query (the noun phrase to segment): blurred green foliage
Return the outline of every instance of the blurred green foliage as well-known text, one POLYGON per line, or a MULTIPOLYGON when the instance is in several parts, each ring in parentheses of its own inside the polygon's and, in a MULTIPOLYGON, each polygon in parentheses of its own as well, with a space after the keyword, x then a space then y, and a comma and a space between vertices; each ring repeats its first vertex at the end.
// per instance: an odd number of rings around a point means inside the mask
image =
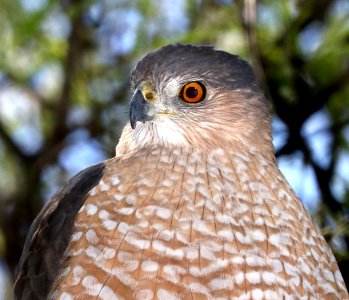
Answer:
POLYGON ((66 0, 43 0, 37 1, 2 0, 0 14, 0 146, 0 257, 6 270, 12 275, 21 252, 25 236, 32 221, 50 194, 72 174, 87 165, 112 156, 127 113, 129 71, 138 59, 147 52, 169 43, 211 44, 219 48, 239 55, 251 62, 261 85, 272 102, 274 117, 283 124, 281 143, 276 148, 279 159, 301 153, 302 163, 312 170, 318 197, 310 200, 318 203, 314 216, 334 250, 347 283, 349 279, 349 239, 348 218, 349 188, 349 2, 344 0, 274 0, 254 1, 194 0, 161 1, 143 0, 133 1, 111 0, 98 1, 66 0), (304 132, 304 126, 314 115, 320 113, 325 122, 321 130, 324 135, 316 140, 304 132), (313 145, 325 139, 325 154, 319 160, 315 152, 320 149, 313 145))

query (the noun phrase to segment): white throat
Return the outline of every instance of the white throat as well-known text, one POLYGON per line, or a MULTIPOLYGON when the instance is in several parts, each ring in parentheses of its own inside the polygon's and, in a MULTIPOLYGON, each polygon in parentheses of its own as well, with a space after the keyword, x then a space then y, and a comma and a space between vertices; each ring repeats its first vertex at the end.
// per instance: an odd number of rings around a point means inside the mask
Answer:
POLYGON ((146 147, 153 146, 159 146, 170 147, 172 146, 187 147, 191 146, 185 135, 182 128, 175 122, 169 118, 164 118, 156 121, 142 123, 138 122, 134 131, 131 127, 129 123, 124 127, 120 140, 116 148, 116 156, 118 156, 132 151, 146 147))

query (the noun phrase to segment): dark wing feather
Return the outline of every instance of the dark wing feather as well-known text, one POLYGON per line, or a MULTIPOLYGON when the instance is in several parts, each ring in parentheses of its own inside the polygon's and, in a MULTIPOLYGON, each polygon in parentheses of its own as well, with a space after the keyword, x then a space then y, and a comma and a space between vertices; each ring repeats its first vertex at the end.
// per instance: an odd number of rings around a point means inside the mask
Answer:
POLYGON ((61 260, 70 240, 75 219, 77 214, 84 202, 87 194, 101 179, 105 166, 101 163, 90 167, 82 171, 69 180, 60 191, 56 193, 44 207, 34 221, 28 233, 18 268, 17 277, 14 288, 15 299, 46 299, 58 273, 62 269, 61 260))

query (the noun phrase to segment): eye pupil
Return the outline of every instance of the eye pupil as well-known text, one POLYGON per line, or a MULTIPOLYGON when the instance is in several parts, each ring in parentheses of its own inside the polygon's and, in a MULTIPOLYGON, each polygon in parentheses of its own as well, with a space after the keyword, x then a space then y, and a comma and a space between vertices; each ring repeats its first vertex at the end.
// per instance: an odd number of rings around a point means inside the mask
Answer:
POLYGON ((205 98, 206 90, 204 85, 200 82, 197 81, 187 82, 184 86, 183 85, 179 93, 179 97, 186 102, 191 103, 197 103, 201 101, 205 98))
POLYGON ((198 94, 198 90, 194 87, 190 87, 186 89, 186 96, 189 98, 195 98, 198 94))

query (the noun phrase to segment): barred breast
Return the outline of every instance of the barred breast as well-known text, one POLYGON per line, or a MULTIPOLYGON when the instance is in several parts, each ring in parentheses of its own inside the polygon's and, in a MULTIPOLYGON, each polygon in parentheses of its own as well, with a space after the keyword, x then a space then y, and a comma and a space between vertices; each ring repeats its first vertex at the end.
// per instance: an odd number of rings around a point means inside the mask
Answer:
POLYGON ((106 161, 106 169, 101 181, 89 194, 76 219, 72 237, 64 258, 65 268, 51 293, 51 299, 137 299, 141 300, 154 299, 174 300, 179 299, 348 299, 344 282, 331 251, 305 209, 286 182, 274 161, 268 161, 258 153, 217 149, 207 153, 189 149, 156 147, 106 161))

